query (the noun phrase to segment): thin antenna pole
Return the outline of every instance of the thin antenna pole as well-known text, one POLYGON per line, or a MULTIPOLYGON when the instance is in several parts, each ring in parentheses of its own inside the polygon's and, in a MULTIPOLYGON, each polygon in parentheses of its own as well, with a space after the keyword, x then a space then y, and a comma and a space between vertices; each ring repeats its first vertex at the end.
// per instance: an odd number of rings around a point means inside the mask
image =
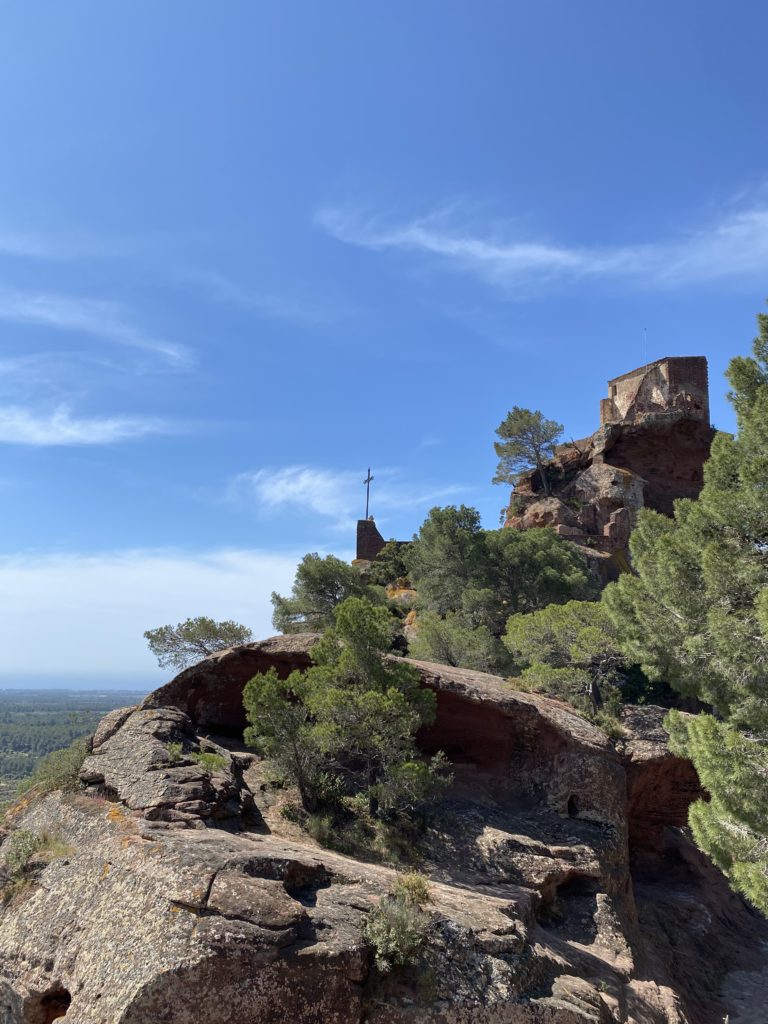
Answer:
POLYGON ((370 488, 370 484, 374 479, 371 473, 370 466, 367 472, 367 478, 363 481, 366 486, 366 511, 365 515, 366 521, 369 517, 369 506, 370 488))
POLYGON ((648 361, 647 335, 647 327, 643 327, 643 364, 645 365, 648 361))

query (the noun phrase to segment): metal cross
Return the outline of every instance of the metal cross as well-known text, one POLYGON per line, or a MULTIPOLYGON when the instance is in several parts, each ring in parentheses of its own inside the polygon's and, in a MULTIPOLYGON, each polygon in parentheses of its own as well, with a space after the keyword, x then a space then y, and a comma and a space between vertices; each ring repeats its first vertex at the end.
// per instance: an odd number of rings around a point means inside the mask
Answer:
POLYGON ((366 486, 366 511, 365 515, 366 521, 369 517, 369 506, 370 488, 370 484, 374 478, 371 474, 370 466, 368 469, 367 478, 363 482, 366 486))

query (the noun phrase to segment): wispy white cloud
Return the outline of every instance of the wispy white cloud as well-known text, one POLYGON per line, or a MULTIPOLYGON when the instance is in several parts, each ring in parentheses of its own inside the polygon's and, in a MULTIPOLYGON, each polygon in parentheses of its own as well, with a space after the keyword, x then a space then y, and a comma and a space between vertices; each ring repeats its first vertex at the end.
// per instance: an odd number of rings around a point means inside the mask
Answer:
POLYGON ((655 242, 615 246, 579 246, 532 238, 523 238, 501 225, 480 231, 459 220, 456 208, 441 210, 427 216, 399 223, 386 222, 380 217, 366 215, 350 208, 328 205, 317 212, 315 222, 339 241, 377 251, 396 250, 430 256, 453 270, 469 273, 509 293, 528 286, 548 286, 589 278, 623 279, 647 286, 667 287, 729 279, 764 277, 768 259, 768 205, 763 203, 746 208, 730 209, 715 222, 676 237, 655 242))
POLYGON ((99 445, 140 438, 153 434, 172 432, 173 428, 167 422, 156 418, 131 416, 77 417, 65 405, 48 412, 39 412, 21 406, 0 406, 0 444, 36 446, 62 446, 99 445))
MULTIPOLYGON (((339 471, 303 466, 290 466, 277 469, 264 469, 239 475, 234 482, 234 493, 247 494, 263 511, 274 512, 291 508, 312 513, 328 521, 335 528, 349 531, 364 512, 364 472, 339 471)), ((386 515, 394 511, 428 506, 462 492, 464 488, 457 486, 430 489, 416 488, 398 479, 396 471, 385 469, 375 472, 371 503, 373 509, 386 515)))
POLYGON ((55 232, 12 228, 6 224, 0 231, 0 256, 16 257, 67 263, 78 260, 97 260, 129 258, 156 245, 157 239, 151 236, 137 236, 107 237, 77 227, 55 232))
MULTIPOLYGON (((308 324, 322 324, 339 320, 354 311, 349 303, 329 296, 326 292, 316 296, 297 295, 293 291, 266 286, 242 284, 216 269, 184 266, 184 238, 157 236, 106 238, 79 231, 59 235, 0 229, 0 256, 57 262, 94 261, 103 264, 107 261, 140 266, 166 287, 187 289, 213 303, 239 307, 265 318, 308 324)), ((128 344, 154 349, 174 361, 185 349, 181 346, 148 336, 134 327, 129 327, 133 337, 113 338, 128 344)), ((76 299, 92 321, 96 317, 100 325, 95 333, 103 333, 105 316, 125 320, 126 312, 114 304, 76 299)), ((24 307, 34 304, 56 305, 66 320, 71 312, 63 306, 76 300, 49 296, 11 296, 14 309, 21 298, 24 307)), ((33 315, 40 316, 40 311, 34 308, 33 315)))
POLYGON ((424 435, 419 441, 417 447, 421 450, 438 446, 441 444, 441 440, 432 435, 424 435))
POLYGON ((0 319, 16 323, 47 327, 57 330, 86 334, 113 343, 148 352, 177 368, 184 368, 191 363, 191 352, 186 346, 153 336, 131 322, 128 312, 119 304, 86 298, 75 298, 57 294, 33 293, 4 289, 0 291, 0 319))
POLYGON ((188 269, 174 275, 173 279, 203 295, 210 301, 251 311, 266 318, 308 324, 327 323, 338 319, 345 314, 340 305, 329 300, 327 296, 320 301, 312 301, 276 291, 245 286, 214 270, 188 269))
POLYGON ((110 677, 135 675, 136 686, 159 684, 170 673, 159 670, 143 639, 142 631, 202 614, 218 619, 233 619, 249 625, 258 639, 272 635, 270 592, 289 592, 296 565, 303 552, 276 553, 249 549, 190 552, 146 550, 109 552, 95 555, 75 552, 54 554, 34 553, 0 557, 0 617, 4 623, 2 676, 6 685, 20 685, 34 677, 60 675, 99 678, 108 685, 110 677), (40 623, 45 623, 45 644, 40 643, 40 623))
POLYGON ((235 483, 237 490, 246 490, 261 508, 271 511, 292 507, 306 510, 345 527, 356 518, 353 511, 362 478, 350 472, 336 472, 304 466, 290 466, 278 469, 264 469, 239 475, 235 483))
POLYGON ((3 230, 0 234, 0 254, 6 255, 40 259, 57 258, 61 250, 51 240, 39 235, 22 232, 3 230))
POLYGON ((127 367, 123 358, 115 358, 114 353, 100 347, 96 350, 56 351, 39 351, 0 358, 0 404, 6 399, 14 404, 39 404, 43 400, 47 405, 70 404, 76 396, 81 396, 93 388, 94 380, 125 377, 127 367))

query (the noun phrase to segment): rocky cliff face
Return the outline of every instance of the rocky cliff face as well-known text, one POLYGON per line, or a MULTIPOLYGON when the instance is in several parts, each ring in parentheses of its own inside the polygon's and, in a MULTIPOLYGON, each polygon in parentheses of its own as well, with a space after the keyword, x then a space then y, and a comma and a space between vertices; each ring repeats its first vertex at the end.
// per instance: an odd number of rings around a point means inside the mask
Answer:
POLYGON ((538 470, 524 474, 514 489, 505 525, 518 530, 551 525, 557 533, 582 546, 603 577, 612 578, 627 565, 629 537, 639 510, 646 507, 670 516, 675 498, 696 498, 703 484, 703 469, 715 431, 709 426, 706 363, 702 356, 660 360, 608 383, 611 397, 601 402, 601 427, 588 438, 560 446, 545 470, 551 494, 547 496, 538 470))
POLYGON ((626 735, 617 748, 597 729, 554 700, 515 691, 494 676, 414 662, 438 700, 437 722, 419 738, 425 751, 443 749, 453 762, 455 780, 439 821, 424 839, 422 868, 430 876, 433 899, 426 945, 413 965, 379 976, 361 930, 366 915, 393 883, 394 870, 324 850, 277 813, 257 758, 242 746, 242 686, 255 673, 273 665, 282 673, 308 665, 313 637, 301 636, 266 641, 217 654, 185 672, 134 708, 112 713, 102 722, 82 771, 84 792, 25 801, 13 810, 13 825, 56 835, 66 851, 41 870, 37 884, 0 909, 0 1021, 4 1024, 46 1024, 63 1016, 67 1024, 359 1024, 588 1024, 718 1024, 728 1012, 731 1024, 757 1024, 764 1016, 767 929, 692 846, 684 828, 687 805, 700 791, 691 767, 667 751, 659 708, 635 708, 625 714, 626 735), (192 756, 196 750, 218 755, 208 771, 192 756))

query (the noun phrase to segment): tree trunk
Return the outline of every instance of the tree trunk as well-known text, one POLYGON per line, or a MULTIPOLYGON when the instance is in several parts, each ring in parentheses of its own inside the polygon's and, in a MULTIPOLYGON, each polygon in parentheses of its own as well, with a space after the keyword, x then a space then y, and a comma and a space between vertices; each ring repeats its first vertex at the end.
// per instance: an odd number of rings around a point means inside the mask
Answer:
POLYGON ((603 701, 599 685, 595 679, 590 681, 588 689, 588 695, 593 707, 593 711, 599 711, 603 706, 603 701))
POLYGON ((294 763, 296 774, 296 781, 303 809, 310 813, 316 812, 318 804, 316 794, 312 792, 308 786, 305 774, 301 766, 301 758, 294 742, 292 746, 294 758, 294 763))
POLYGON ((373 787, 376 781, 375 774, 375 768, 369 764, 368 773, 367 771, 369 792, 368 797, 368 808, 370 817, 375 817, 378 811, 379 803, 378 799, 373 794, 373 787))
POLYGON ((550 496, 551 492, 548 479, 546 473, 545 468, 539 456, 537 454, 536 459, 537 467, 542 485, 543 490, 546 497, 550 496))

